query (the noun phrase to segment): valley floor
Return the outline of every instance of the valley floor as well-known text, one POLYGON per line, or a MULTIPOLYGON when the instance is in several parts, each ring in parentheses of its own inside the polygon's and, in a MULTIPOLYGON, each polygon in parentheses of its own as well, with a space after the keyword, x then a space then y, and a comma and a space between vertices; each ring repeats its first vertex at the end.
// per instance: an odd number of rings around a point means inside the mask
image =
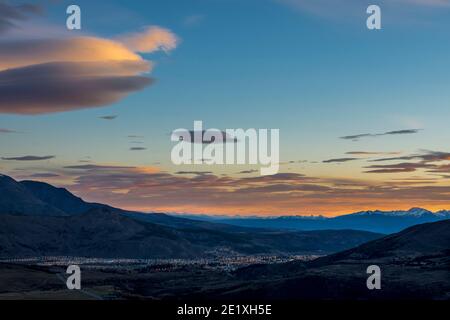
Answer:
MULTIPOLYGON (((0 262, 0 299, 73 299, 77 300, 92 299, 112 300, 119 299, 176 300, 180 301, 191 300, 228 300, 239 301, 246 300, 339 299, 429 299, 446 300, 450 299, 449 256, 424 258, 420 260, 394 263, 383 261, 348 261, 322 266, 312 266, 307 262, 291 258, 290 262, 279 261, 268 264, 253 264, 248 267, 248 261, 242 264, 242 268, 236 269, 236 260, 231 270, 219 265, 212 266, 210 261, 176 261, 160 263, 143 261, 66 258, 39 258, 39 260, 0 262), (65 272, 68 262, 81 262, 82 276, 82 290, 67 290, 65 282, 67 276, 65 272), (382 290, 369 291, 366 286, 366 267, 377 262, 383 270, 382 290)), ((312 257, 304 257, 307 261, 312 257)))

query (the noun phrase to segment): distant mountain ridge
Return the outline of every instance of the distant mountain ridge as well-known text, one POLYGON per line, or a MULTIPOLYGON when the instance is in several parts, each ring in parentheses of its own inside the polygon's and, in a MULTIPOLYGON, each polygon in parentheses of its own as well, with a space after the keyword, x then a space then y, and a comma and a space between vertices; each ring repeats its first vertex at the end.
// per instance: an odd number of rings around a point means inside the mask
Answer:
POLYGON ((442 210, 434 213, 428 210, 420 208, 412 208, 408 210, 384 211, 377 210, 371 211, 363 211, 335 217, 313 216, 292 216, 270 217, 234 217, 226 218, 222 217, 218 219, 214 217, 206 216, 185 216, 196 219, 224 223, 242 227, 265 228, 295 230, 330 230, 348 229, 361 230, 380 233, 392 233, 397 232, 414 225, 431 222, 435 222, 450 219, 450 211, 442 210))
POLYGON ((426 216, 441 217, 446 218, 450 218, 450 210, 442 210, 434 212, 428 210, 423 208, 415 207, 408 210, 380 211, 382 210, 368 211, 363 211, 352 214, 355 215, 374 215, 397 216, 401 216, 418 217, 418 218, 426 216))

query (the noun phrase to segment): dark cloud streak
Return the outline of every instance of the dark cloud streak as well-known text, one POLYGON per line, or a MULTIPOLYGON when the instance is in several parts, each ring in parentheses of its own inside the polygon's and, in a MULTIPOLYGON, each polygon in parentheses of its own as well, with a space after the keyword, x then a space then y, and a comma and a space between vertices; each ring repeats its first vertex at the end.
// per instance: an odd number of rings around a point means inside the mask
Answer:
POLYGON ((324 160, 323 163, 340 163, 347 162, 351 161, 360 160, 359 158, 336 158, 334 159, 324 160))
POLYGON ((3 160, 10 161, 38 161, 47 160, 55 158, 56 157, 52 155, 48 156, 39 156, 27 155, 29 156, 11 157, 4 157, 0 158, 3 160))
POLYGON ((17 23, 27 20, 31 15, 37 15, 43 13, 43 7, 33 4, 11 5, 5 2, 1 1, 0 4, 0 34, 10 29, 17 27, 17 23))
POLYGON ((412 134, 417 133, 421 130, 419 129, 408 129, 404 130, 399 130, 376 134, 368 133, 360 134, 356 135, 352 135, 340 137, 340 139, 348 140, 352 140, 356 141, 360 139, 360 138, 371 137, 375 137, 393 135, 397 135, 412 134))

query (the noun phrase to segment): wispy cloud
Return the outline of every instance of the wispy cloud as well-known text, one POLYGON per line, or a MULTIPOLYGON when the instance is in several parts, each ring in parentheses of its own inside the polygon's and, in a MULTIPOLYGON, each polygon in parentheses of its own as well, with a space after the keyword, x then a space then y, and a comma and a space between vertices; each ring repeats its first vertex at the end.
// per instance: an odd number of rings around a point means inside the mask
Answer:
POLYGON ((53 178, 60 177, 60 175, 55 173, 35 173, 30 175, 29 174, 28 178, 53 178))
POLYGON ((28 4, 12 5, 2 1, 0 4, 0 33, 13 28, 17 27, 17 24, 25 20, 29 19, 30 16, 42 14, 44 8, 39 5, 33 4, 28 4))
POLYGON ((132 147, 128 150, 133 151, 143 151, 148 149, 144 147, 143 147, 132 147))
POLYGON ((148 53, 154 52, 160 50, 168 52, 176 48, 179 41, 176 35, 167 29, 156 26, 150 26, 145 28, 139 32, 126 34, 121 36, 117 37, 117 41, 123 43, 126 47, 135 52, 148 53))
POLYGON ((3 128, 0 128, 0 133, 17 133, 17 131, 3 128))
POLYGON ((259 170, 253 169, 249 170, 244 170, 237 173, 238 174, 251 174, 259 172, 259 170))
POLYGON ((376 162, 386 161, 405 160, 414 160, 416 159, 421 160, 427 162, 431 162, 449 160, 450 162, 450 153, 446 152, 432 151, 427 151, 427 152, 420 154, 416 154, 405 156, 397 157, 383 158, 371 160, 369 161, 376 162))
POLYGON ((340 163, 347 162, 351 161, 360 160, 359 158, 336 158, 334 159, 324 160, 323 163, 340 163))
POLYGON ((369 133, 351 135, 340 137, 340 139, 357 141, 358 140, 362 138, 371 137, 387 136, 394 135, 398 135, 413 134, 417 133, 421 130, 419 129, 408 129, 404 130, 401 130, 391 131, 383 133, 375 133, 377 134, 369 133))
POLYGON ((428 151, 425 153, 399 157, 384 158, 369 160, 369 162, 377 162, 398 161, 419 160, 419 162, 404 162, 393 164, 371 165, 364 168, 373 169, 365 172, 367 173, 392 173, 413 172, 419 169, 428 169, 428 172, 442 172, 447 173, 449 166, 446 164, 437 164, 435 162, 450 161, 450 153, 445 152, 433 151, 428 151))
POLYGON ((206 175, 213 174, 213 172, 209 171, 178 171, 174 173, 178 175, 206 175))
POLYGON ((364 172, 368 173, 396 173, 413 172, 417 170, 418 169, 429 168, 433 168, 434 166, 429 164, 423 163, 397 163, 399 164, 379 165, 375 165, 367 166, 364 168, 373 169, 364 172))
POLYGON ((122 166, 106 165, 102 165, 90 164, 88 165, 76 165, 66 166, 63 168, 68 169, 72 169, 84 171, 87 170, 103 170, 101 171, 113 170, 117 171, 131 169, 136 168, 132 166, 122 166))
POLYGON ((346 154, 351 155, 360 155, 364 156, 381 155, 397 155, 402 153, 400 152, 384 152, 366 151, 349 151, 351 152, 346 152, 346 154))
POLYGON ((100 119, 107 120, 114 120, 119 116, 115 115, 106 115, 108 116, 103 116, 99 117, 100 119))
POLYGON ((26 155, 28 156, 10 157, 4 157, 0 158, 3 160, 12 161, 38 161, 47 160, 55 158, 56 157, 52 155, 46 156, 42 156, 26 155))

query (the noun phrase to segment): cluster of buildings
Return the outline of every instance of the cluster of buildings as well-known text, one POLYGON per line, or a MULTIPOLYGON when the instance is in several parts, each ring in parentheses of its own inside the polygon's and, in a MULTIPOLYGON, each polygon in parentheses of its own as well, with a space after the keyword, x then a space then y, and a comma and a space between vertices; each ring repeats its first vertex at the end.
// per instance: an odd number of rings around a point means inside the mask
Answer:
POLYGON ((218 255, 216 256, 207 258, 185 259, 128 259, 73 257, 69 256, 20 258, 4 259, 0 260, 1 263, 23 264, 45 266, 58 266, 79 265, 87 269, 139 269, 150 272, 170 272, 185 267, 194 266, 209 269, 228 271, 232 271, 242 267, 257 264, 267 264, 282 263, 297 260, 308 261, 319 257, 314 255, 296 255, 288 256, 266 255, 218 255))

